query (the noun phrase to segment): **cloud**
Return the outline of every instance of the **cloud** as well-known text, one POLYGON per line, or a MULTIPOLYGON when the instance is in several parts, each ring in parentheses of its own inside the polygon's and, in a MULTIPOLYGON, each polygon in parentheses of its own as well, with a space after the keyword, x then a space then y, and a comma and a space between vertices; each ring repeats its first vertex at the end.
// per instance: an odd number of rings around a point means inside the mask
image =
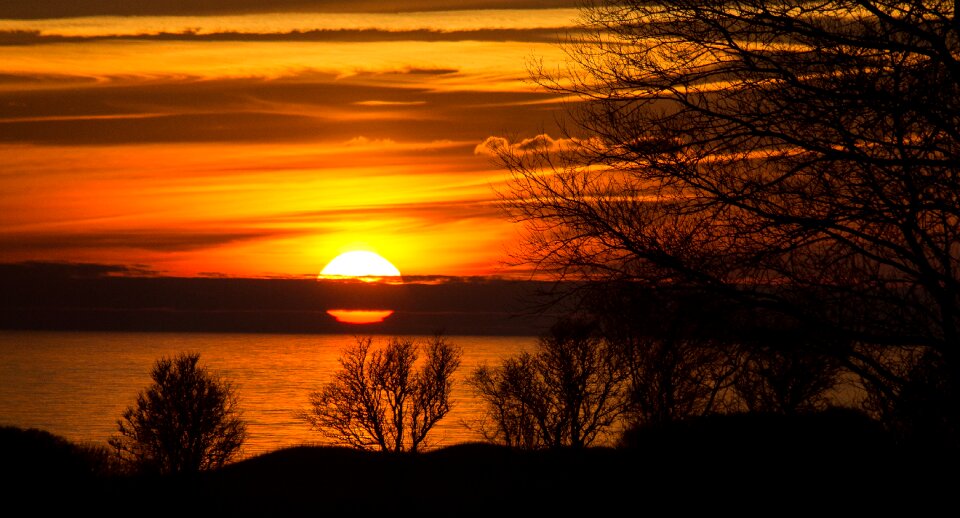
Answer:
MULTIPOLYGON (((0 18, 15 19, 33 19, 112 15, 122 16, 171 15, 177 16, 194 15, 259 13, 272 12, 368 12, 392 13, 397 12, 440 11, 451 10, 450 0, 328 0, 320 3, 315 0, 274 0, 267 2, 260 0, 194 0, 187 2, 180 0, 154 0, 146 1, 112 0, 20 0, 0 2, 0 18)), ((456 8, 461 10, 484 9, 572 8, 581 6, 583 0, 463 0, 456 3, 456 8)))
POLYGON ((371 140, 418 141, 458 140, 474 141, 503 127, 503 120, 514 120, 518 131, 542 125, 543 107, 533 103, 553 98, 543 92, 443 91, 434 78, 456 76, 447 70, 413 70, 381 73, 362 73, 340 80, 329 74, 305 73, 277 79, 253 78, 202 80, 195 78, 103 78, 97 87, 44 75, 10 75, 0 77, 0 81, 12 85, 0 91, 0 142, 52 145, 115 145, 145 143, 210 142, 339 142, 359 134, 371 140))
POLYGON ((391 139, 371 139, 364 136, 358 136, 346 141, 343 145, 346 147, 366 147, 375 146, 380 147, 395 146, 396 142, 391 139))
POLYGON ((47 250, 84 249, 135 249, 159 252, 177 252, 209 248, 241 241, 247 241, 302 234, 303 231, 285 229, 271 230, 232 230, 199 232, 166 230, 149 228, 144 229, 91 232, 53 232, 31 233, 22 232, 0 234, 0 248, 6 253, 29 251, 40 252, 47 250))
POLYGON ((540 151, 550 151, 558 147, 558 142, 546 134, 541 134, 529 139, 525 139, 513 145, 514 148, 521 152, 526 153, 540 151))
POLYGON ((507 138, 491 136, 486 138, 483 142, 477 145, 474 150, 474 154, 492 156, 496 156, 505 151, 509 150, 510 144, 507 138))
POLYGON ((189 31, 127 34, 69 35, 50 34, 35 30, 0 31, 0 46, 35 45, 65 43, 85 43, 118 40, 209 42, 399 42, 408 41, 441 42, 469 41, 504 42, 555 43, 566 28, 556 28, 518 29, 487 29, 446 31, 426 29, 414 30, 345 29, 271 32, 251 32, 231 31, 204 33, 189 31))
POLYGON ((159 273, 143 265, 127 265, 66 262, 28 261, 15 263, 0 263, 0 278, 21 278, 64 279, 81 279, 126 276, 154 276, 159 273))
POLYGON ((523 154, 538 153, 552 153, 572 151, 593 143, 592 139, 566 138, 556 139, 547 134, 540 134, 533 137, 524 139, 517 142, 512 142, 505 138, 496 136, 490 136, 474 148, 475 155, 498 156, 503 153, 523 154))
POLYGON ((411 203, 400 203, 371 206, 338 207, 326 210, 291 213, 258 218, 256 222, 284 225, 291 225, 307 223, 324 227, 334 227, 340 222, 353 220, 380 221, 398 225, 409 226, 411 221, 416 221, 415 225, 423 228, 441 226, 452 223, 475 219, 499 219, 503 216, 497 205, 498 201, 493 199, 484 200, 463 200, 411 203))
POLYGON ((355 102, 352 104, 359 106, 379 107, 384 106, 417 106, 426 104, 426 101, 391 101, 369 100, 367 101, 361 101, 355 102))

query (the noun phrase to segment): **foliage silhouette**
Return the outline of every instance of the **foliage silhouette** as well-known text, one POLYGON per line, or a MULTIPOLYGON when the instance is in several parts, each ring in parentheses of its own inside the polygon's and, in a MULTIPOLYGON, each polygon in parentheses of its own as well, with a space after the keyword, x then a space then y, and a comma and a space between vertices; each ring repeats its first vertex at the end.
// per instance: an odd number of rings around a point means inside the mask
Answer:
POLYGON ((108 441, 120 459, 137 471, 166 474, 193 473, 220 467, 240 453, 240 449, 246 436, 246 426, 241 416, 235 391, 230 383, 221 379, 199 364, 200 355, 196 353, 182 353, 172 358, 162 358, 155 363, 151 373, 153 384, 138 395, 136 405, 128 408, 118 421, 118 434, 108 441))
POLYGON ((450 410, 453 375, 459 367, 462 354, 460 349, 439 336, 423 346, 412 340, 395 338, 380 349, 372 349, 373 338, 358 338, 357 343, 343 352, 339 360, 341 367, 332 380, 310 396, 310 409, 299 416, 336 443, 363 449, 377 449, 381 451, 420 451, 427 445, 426 440, 430 431, 450 410), (427 356, 418 368, 416 364, 421 350, 427 356))
POLYGON ((885 423, 903 439, 919 444, 926 443, 951 446, 955 449, 960 446, 960 407, 956 403, 960 397, 949 376, 944 375, 945 366, 939 356, 928 351, 916 350, 900 355, 897 364, 903 381, 893 392, 869 383, 866 384, 867 397, 865 403, 865 408, 885 423))
POLYGON ((731 353, 730 347, 714 341, 675 337, 660 339, 649 338, 636 340, 620 345, 626 349, 621 356, 627 365, 630 376, 631 402, 631 414, 636 423, 668 423, 691 417, 706 415, 722 410, 728 400, 724 399, 739 373, 736 356, 731 353))
POLYGON ((602 292, 587 293, 583 303, 597 315, 604 335, 613 345, 620 362, 628 372, 631 404, 630 416, 633 426, 663 424, 714 413, 738 410, 740 405, 732 388, 742 372, 744 349, 741 345, 746 339, 731 308, 700 290, 638 289, 625 282, 614 286, 608 284, 602 292))
POLYGON ((743 364, 734 384, 736 392, 749 410, 754 412, 792 414, 822 410, 829 406, 829 392, 839 384, 840 366, 835 358, 805 349, 790 350, 786 348, 756 347, 746 353, 743 364))
POLYGON ((573 125, 565 139, 537 148, 500 142, 495 147, 514 180, 503 201, 515 219, 527 223, 529 240, 521 258, 561 278, 577 277, 597 281, 625 281, 644 286, 693 286, 766 311, 775 311, 831 337, 831 354, 888 395, 899 392, 906 379, 897 375, 888 350, 918 348, 930 351, 953 387, 960 378, 960 176, 956 164, 960 162, 960 21, 954 0, 828 0, 823 2, 746 0, 681 0, 666 2, 597 2, 582 11, 587 33, 566 45, 573 64, 559 73, 537 72, 541 85, 582 100, 571 110, 573 125))
POLYGON ((588 446, 608 432, 610 427, 626 412, 629 401, 626 384, 627 376, 609 342, 600 337, 594 325, 569 319, 556 323, 547 335, 540 338, 536 354, 526 353, 504 360, 498 367, 480 366, 472 374, 469 381, 475 392, 487 405, 486 420, 480 427, 488 439, 511 446, 527 449, 568 447, 579 448, 588 446))

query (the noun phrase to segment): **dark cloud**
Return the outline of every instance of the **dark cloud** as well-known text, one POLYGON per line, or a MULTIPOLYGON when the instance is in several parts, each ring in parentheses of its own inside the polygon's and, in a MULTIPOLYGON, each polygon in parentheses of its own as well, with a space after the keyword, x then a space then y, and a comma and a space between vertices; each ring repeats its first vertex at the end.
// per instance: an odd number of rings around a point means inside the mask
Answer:
MULTIPOLYGON (((398 101, 410 100, 410 96, 426 92, 426 89, 402 88, 385 85, 364 85, 338 79, 330 74, 308 73, 276 80, 257 78, 229 80, 203 80, 194 77, 168 78, 156 78, 140 82, 136 78, 118 77, 105 77, 96 88, 80 88, 72 81, 57 88, 11 90, 0 92, 0 120, 13 118, 90 115, 155 114, 180 114, 198 111, 237 111, 254 108, 262 110, 274 105, 287 104, 336 107, 348 102, 375 99, 398 101)), ((55 81, 49 76, 7 76, 10 82, 55 81)), ((70 81, 71 76, 64 76, 64 81, 70 81)))
POLYGON ((405 71, 409 74, 422 75, 444 75, 453 74, 459 71, 455 69, 439 69, 417 68, 412 68, 405 71))
POLYGON ((374 42, 421 41, 432 42, 467 41, 557 43, 561 34, 566 34, 566 28, 549 29, 485 29, 460 31, 418 30, 393 31, 369 29, 357 30, 350 29, 332 30, 297 31, 276 33, 247 33, 239 32, 199 33, 192 32, 127 35, 68 36, 52 34, 42 34, 38 31, 0 31, 0 46, 49 44, 56 43, 80 43, 115 40, 216 42, 374 42))
POLYGON ((126 265, 65 262, 28 261, 15 263, 0 263, 0 279, 13 278, 74 279, 86 279, 107 277, 126 276, 140 277, 156 275, 158 272, 141 265, 126 265))
POLYGON ((141 15, 197 15, 284 12, 406 12, 460 9, 510 9, 578 7, 583 0, 463 0, 453 3, 448 0, 407 0, 395 1, 373 0, 275 0, 268 2, 261 0, 167 0, 134 1, 128 0, 13 0, 0 2, 0 18, 17 19, 32 19, 108 15, 134 16, 141 15))
POLYGON ((0 298, 0 329, 247 332, 429 334, 440 329, 450 335, 536 335, 546 329, 558 316, 558 310, 533 313, 531 301, 546 288, 546 283, 492 279, 448 278, 441 282, 421 282, 406 284, 344 283, 303 279, 142 277, 109 275, 89 278, 77 278, 43 275, 26 277, 16 270, 7 275, 0 266, 0 288, 10 296, 0 298), (337 323, 325 313, 327 309, 364 309, 389 308, 396 312, 386 323, 359 328, 337 323))
MULTIPOLYGON (((512 130, 525 133, 538 132, 556 105, 540 104, 556 96, 546 92, 439 91, 431 89, 432 78, 457 74, 450 70, 416 70, 363 74, 346 78, 309 74, 276 80, 258 78, 202 81, 186 79, 137 82, 126 78, 103 81, 103 85, 8 89, 0 92, 0 141, 55 145, 108 145, 146 143, 201 142, 271 142, 324 141, 343 142, 355 137, 417 141, 452 140, 475 141, 505 130, 507 120, 512 130)), ((29 86, 29 75, 21 80, 29 86)))
POLYGON ((496 200, 447 201, 424 203, 403 203, 377 206, 342 208, 279 215, 271 218, 260 218, 256 221, 276 223, 300 223, 309 222, 321 224, 334 223, 339 221, 369 218, 380 218, 391 221, 400 221, 406 219, 419 220, 424 227, 445 225, 449 223, 474 219, 500 219, 502 215, 496 200))
POLYGON ((25 232, 0 234, 0 249, 8 253, 29 251, 40 252, 51 250, 80 249, 137 249, 162 252, 174 252, 208 248, 240 241, 245 241, 300 234, 300 231, 280 230, 233 230, 218 232, 179 232, 146 228, 137 230, 76 233, 29 233, 25 232))
POLYGON ((37 144, 72 145, 97 145, 153 143, 214 142, 276 142, 302 140, 324 136, 324 125, 310 117, 284 114, 229 113, 167 115, 138 117, 57 119, 7 122, 0 123, 0 142, 24 142, 37 144))
POLYGON ((96 84, 97 80, 95 78, 69 75, 40 75, 34 74, 30 75, 7 73, 0 73, 0 84, 7 85, 15 85, 19 84, 26 85, 38 85, 38 84, 55 86, 74 85, 76 86, 85 84, 90 85, 96 84))

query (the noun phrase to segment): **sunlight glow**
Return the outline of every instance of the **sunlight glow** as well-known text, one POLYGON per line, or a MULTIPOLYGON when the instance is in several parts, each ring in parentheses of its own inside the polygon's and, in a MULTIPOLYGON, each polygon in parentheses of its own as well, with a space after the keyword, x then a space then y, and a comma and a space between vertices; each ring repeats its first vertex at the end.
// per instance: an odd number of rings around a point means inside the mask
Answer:
POLYGON ((313 13, 270 12, 175 16, 94 16, 50 18, 0 20, 0 160, 0 262, 41 261, 145 265, 160 275, 310 278, 339 251, 367 249, 371 243, 409 276, 499 274, 499 262, 518 237, 515 225, 499 211, 495 192, 506 180, 503 169, 474 148, 509 125, 525 137, 549 131, 540 120, 561 106, 556 96, 529 82, 528 62, 534 56, 548 67, 568 59, 550 35, 573 24, 577 9, 470 10, 412 13, 381 6, 376 12, 336 13, 317 2, 313 13))
POLYGON ((383 322, 386 318, 393 314, 394 310, 328 310, 327 313, 336 319, 338 322, 350 324, 367 324, 383 322))
POLYGON ((318 278, 323 279, 333 279, 354 278, 369 282, 380 281, 386 278, 399 278, 401 274, 393 264, 376 253, 368 251, 352 251, 341 254, 328 263, 321 272, 318 278))

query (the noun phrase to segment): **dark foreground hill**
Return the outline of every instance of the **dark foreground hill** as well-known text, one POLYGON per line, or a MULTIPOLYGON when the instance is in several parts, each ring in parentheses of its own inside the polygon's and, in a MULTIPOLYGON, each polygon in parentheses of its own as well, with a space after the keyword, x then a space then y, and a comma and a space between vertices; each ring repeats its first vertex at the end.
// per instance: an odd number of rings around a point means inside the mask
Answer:
POLYGON ((338 448, 307 447, 289 448, 251 458, 219 470, 193 477, 129 477, 109 474, 91 450, 35 430, 0 428, 4 499, 8 508, 26 508, 31 516, 49 511, 93 511, 99 516, 466 516, 637 516, 727 511, 742 515, 777 515, 805 511, 831 514, 903 511, 923 516, 940 504, 952 503, 960 486, 955 453, 897 445, 884 436, 850 421, 837 430, 837 418, 740 417, 707 419, 679 426, 636 432, 629 437, 631 447, 525 452, 484 444, 457 445, 418 455, 389 455, 338 448))

